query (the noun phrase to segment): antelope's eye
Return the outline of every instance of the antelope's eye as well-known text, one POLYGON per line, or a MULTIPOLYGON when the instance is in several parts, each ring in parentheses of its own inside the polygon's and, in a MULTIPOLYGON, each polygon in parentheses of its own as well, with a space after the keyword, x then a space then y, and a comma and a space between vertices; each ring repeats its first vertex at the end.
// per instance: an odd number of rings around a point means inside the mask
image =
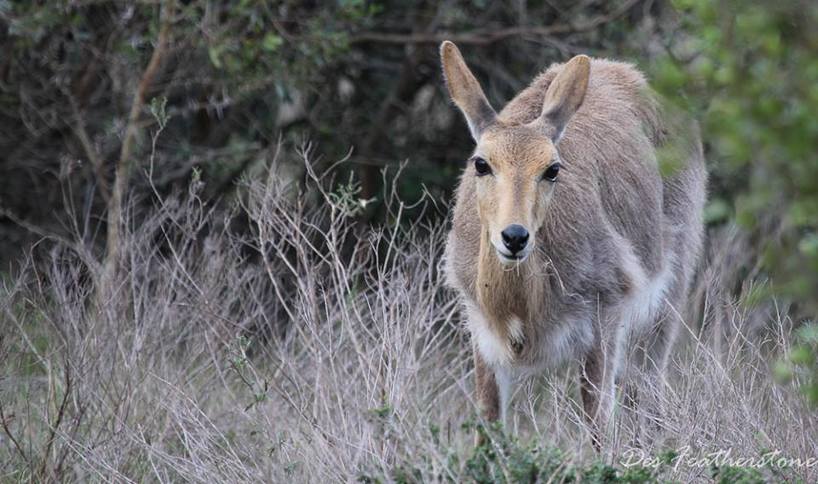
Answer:
POLYGON ((480 157, 474 157, 473 161, 476 173, 478 176, 482 176, 487 175, 492 173, 491 167, 486 160, 480 157))
POLYGON ((549 166, 546 170, 543 175, 543 179, 553 182, 555 181, 559 173, 561 166, 559 162, 555 162, 549 166))

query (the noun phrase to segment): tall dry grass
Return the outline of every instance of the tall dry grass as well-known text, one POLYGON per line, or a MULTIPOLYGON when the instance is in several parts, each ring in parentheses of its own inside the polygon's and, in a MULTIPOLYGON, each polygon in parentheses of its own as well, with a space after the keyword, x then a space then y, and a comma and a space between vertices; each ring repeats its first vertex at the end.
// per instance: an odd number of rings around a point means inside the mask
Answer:
MULTIPOLYGON (((472 431, 463 426, 476 418, 471 379, 470 345, 454 294, 444 287, 440 266, 446 226, 423 226, 416 215, 424 206, 406 207, 391 191, 383 194, 389 211, 379 228, 363 228, 355 222, 360 205, 353 185, 314 171, 304 150, 305 186, 283 184, 274 163, 266 181, 244 184, 241 201, 227 214, 200 201, 195 180, 188 194, 156 199, 152 211, 125 213, 122 272, 96 307, 93 283, 102 265, 83 241, 44 241, 17 273, 3 279, 0 322, 0 475, 3 480, 248 482, 338 482, 366 478, 393 481, 403 468, 417 481, 462 480, 471 474, 472 431), (250 224, 250 231, 232 230, 236 223, 250 224)), ((757 456, 770 449, 800 459, 817 456, 817 420, 792 388, 774 383, 769 364, 789 349, 791 323, 784 308, 756 301, 753 282, 740 279, 748 263, 741 232, 727 228, 710 235, 709 253, 695 292, 698 317, 691 318, 667 379, 642 384, 637 393, 651 414, 619 413, 613 441, 601 457, 618 466, 632 445, 654 456, 668 449, 690 449, 691 455, 726 448, 735 456, 757 456)), ((574 367, 518 384, 508 429, 522 440, 563 448, 565 465, 581 465, 597 460, 582 422, 574 367)), ((662 477, 684 481, 709 479, 711 469, 683 466, 664 469, 662 477)), ((782 476, 816 480, 815 467, 782 470, 782 476)))

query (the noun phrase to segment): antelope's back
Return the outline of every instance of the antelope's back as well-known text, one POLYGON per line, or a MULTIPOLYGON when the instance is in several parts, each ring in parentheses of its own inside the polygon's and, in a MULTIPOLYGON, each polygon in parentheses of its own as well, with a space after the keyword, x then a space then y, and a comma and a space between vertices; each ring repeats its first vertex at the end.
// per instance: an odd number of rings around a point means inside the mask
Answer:
MULTIPOLYGON (((567 175, 553 201, 553 215, 579 223, 589 219, 608 225, 630 245, 648 276, 658 273, 670 255, 676 260, 676 250, 698 253, 701 237, 690 237, 687 241, 662 240, 679 236, 666 225, 680 226, 695 233, 701 233, 701 209, 704 202, 706 177, 700 143, 695 125, 681 116, 665 112, 640 72, 630 64, 592 58, 589 84, 583 104, 568 124, 558 147, 567 175), (658 153, 669 154, 673 165, 661 174, 658 153), (598 210, 602 219, 589 218, 588 214, 598 210), (675 253, 669 255, 663 246, 675 253)), ((562 68, 561 64, 552 66, 541 74, 503 109, 499 117, 508 123, 528 123, 539 115, 547 88, 562 68)), ((548 237, 563 238, 559 227, 552 225, 548 237)))

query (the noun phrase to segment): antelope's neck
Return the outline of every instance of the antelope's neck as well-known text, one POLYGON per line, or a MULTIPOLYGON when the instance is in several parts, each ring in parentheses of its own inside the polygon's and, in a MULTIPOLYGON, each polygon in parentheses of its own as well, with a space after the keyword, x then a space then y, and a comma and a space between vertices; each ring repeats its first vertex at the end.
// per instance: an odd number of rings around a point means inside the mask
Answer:
POLYGON ((488 232, 484 230, 481 239, 479 256, 476 293, 480 307, 495 328, 502 330, 513 318, 523 321, 528 321, 532 312, 537 306, 537 301, 542 290, 535 278, 532 266, 535 262, 533 253, 526 261, 514 266, 506 266, 502 265, 489 238, 488 232))

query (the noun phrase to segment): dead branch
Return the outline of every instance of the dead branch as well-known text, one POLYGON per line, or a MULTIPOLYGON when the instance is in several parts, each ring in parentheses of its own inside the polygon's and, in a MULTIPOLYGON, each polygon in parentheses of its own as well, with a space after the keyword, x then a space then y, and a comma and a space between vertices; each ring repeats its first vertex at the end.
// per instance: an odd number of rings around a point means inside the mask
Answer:
POLYGON ((75 98, 68 92, 69 105, 70 104, 74 121, 72 128, 80 143, 86 153, 92 166, 97 180, 100 186, 100 191, 105 201, 109 202, 110 197, 108 183, 104 173, 103 160, 98 154, 88 133, 75 98))
POLYGON ((43 453, 41 467, 39 471, 39 476, 44 479, 53 479, 58 480, 59 476, 46 474, 54 474, 56 469, 48 467, 50 453, 57 436, 57 432, 66 416, 68 403, 73 390, 69 364, 66 359, 64 370, 64 381, 65 387, 57 412, 55 421, 50 424, 49 435, 43 453))
POLYGON ((134 141, 139 128, 139 119, 145 100, 145 96, 154 79, 167 50, 172 20, 173 0, 168 0, 162 3, 160 14, 161 26, 158 35, 156 45, 149 62, 142 75, 132 102, 119 158, 116 165, 114 182, 110 198, 108 202, 107 225, 106 257, 101 282, 101 288, 106 286, 112 279, 119 261, 120 233, 122 220, 123 200, 127 189, 132 166, 131 159, 134 141))
POLYGON ((0 423, 6 436, 10 439, 23 461, 31 465, 29 458, 19 442, 9 427, 8 423, 14 418, 14 413, 7 416, 3 407, 2 400, 0 400, 0 423))
POLYGON ((588 21, 578 24, 563 23, 550 26, 517 26, 494 30, 486 29, 481 29, 465 32, 436 32, 432 33, 422 32, 407 34, 395 34, 380 32, 363 32, 348 39, 351 44, 372 42, 377 43, 400 44, 437 44, 445 40, 449 40, 456 43, 478 45, 487 45, 513 37, 533 36, 538 37, 547 37, 559 34, 565 34, 587 32, 622 16, 641 0, 628 0, 618 8, 609 13, 595 17, 588 21))

